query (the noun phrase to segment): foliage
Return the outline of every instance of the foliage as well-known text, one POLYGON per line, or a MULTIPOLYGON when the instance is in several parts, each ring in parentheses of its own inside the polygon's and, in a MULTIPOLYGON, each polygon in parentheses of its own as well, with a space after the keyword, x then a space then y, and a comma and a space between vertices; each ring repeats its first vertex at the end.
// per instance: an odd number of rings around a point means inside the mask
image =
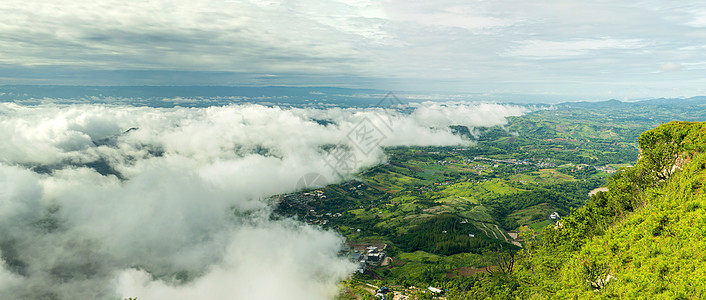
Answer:
POLYGON ((697 167, 706 144, 706 132, 701 124, 673 122, 642 133, 678 111, 655 112, 645 109, 598 111, 579 108, 539 111, 514 119, 504 128, 453 128, 458 134, 478 137, 478 145, 471 147, 400 147, 386 149, 390 162, 360 173, 356 180, 323 188, 327 199, 316 198, 302 206, 280 206, 279 213, 294 215, 312 223, 326 219, 326 227, 339 231, 350 241, 386 243, 394 264, 375 268, 356 280, 408 287, 433 285, 447 289, 448 299, 577 298, 606 297, 635 298, 642 289, 669 297, 702 298, 704 289, 697 283, 691 292, 686 287, 691 277, 704 281, 698 263, 705 261, 702 240, 706 233, 702 198, 685 195, 702 193, 703 172, 697 167), (505 230, 494 230, 495 224, 506 230, 527 229, 523 249, 499 254, 498 247, 514 248, 503 241, 505 230), (459 276, 464 268, 481 268, 494 266, 471 276, 459 276), (588 192, 607 183, 608 192, 599 192, 586 200, 588 192), (548 212, 557 211, 563 218, 558 223, 548 219, 548 212), (608 179, 606 169, 624 167, 608 179), (321 217, 325 213, 341 213, 340 217, 321 217))
POLYGON ((453 214, 442 214, 430 218, 422 223, 416 226, 407 234, 394 238, 395 243, 403 252, 412 252, 420 250, 441 255, 449 255, 466 252, 479 253, 484 249, 500 243, 498 240, 492 239, 484 234, 472 224, 466 222, 458 216, 453 214))
POLYGON ((624 169, 609 180, 609 191, 592 197, 584 207, 575 210, 557 226, 546 228, 542 243, 520 262, 515 276, 520 284, 519 292, 539 298, 557 297, 562 298, 634 298, 652 294, 665 298, 700 299, 706 297, 706 274, 701 266, 706 259, 706 212, 702 207, 706 206, 705 190, 703 183, 706 178, 706 154, 702 151, 706 142, 706 126, 702 123, 671 122, 640 136, 642 153, 640 161, 632 168, 624 169))

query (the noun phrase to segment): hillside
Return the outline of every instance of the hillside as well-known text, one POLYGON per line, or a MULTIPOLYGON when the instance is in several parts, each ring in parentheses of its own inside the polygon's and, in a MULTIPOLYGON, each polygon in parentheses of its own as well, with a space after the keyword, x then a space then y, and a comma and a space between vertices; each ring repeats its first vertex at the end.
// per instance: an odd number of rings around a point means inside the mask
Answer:
MULTIPOLYGON (((382 247, 388 259, 383 263, 366 264, 352 281, 347 282, 340 299, 372 297, 365 287, 384 286, 408 295, 417 295, 417 287, 434 287, 445 289, 447 299, 510 298, 550 298, 563 289, 567 297, 584 291, 592 295, 590 281, 599 287, 609 274, 612 282, 601 290, 608 290, 616 281, 618 269, 601 261, 587 260, 587 275, 573 274, 571 258, 579 256, 586 242, 607 236, 631 215, 642 210, 647 199, 642 190, 660 188, 673 176, 671 166, 676 163, 683 167, 699 149, 698 131, 688 123, 672 123, 644 133, 669 120, 685 118, 699 119, 703 111, 676 107, 662 110, 637 108, 613 109, 560 107, 556 109, 538 110, 523 116, 511 118, 505 127, 475 128, 470 138, 477 142, 471 146, 440 147, 436 146, 385 148, 388 162, 363 171, 352 180, 323 187, 312 187, 296 193, 277 195, 271 200, 277 203, 276 216, 300 218, 310 224, 338 232, 345 237, 351 249, 347 254, 357 263, 361 249, 371 246, 382 247), (589 196, 608 184, 612 189, 589 200, 589 196), (509 256, 514 268, 498 268, 509 256), (642 161, 638 164, 638 139, 642 149, 642 161), (562 228, 554 227, 560 218, 562 228)), ((454 126, 459 134, 470 135, 469 128, 454 126)))
POLYGON ((680 299, 702 299, 706 297, 706 271, 703 267, 706 256, 706 210, 706 200, 703 183, 706 176, 706 154, 703 150, 706 143, 706 126, 702 123, 672 122, 640 136, 643 155, 635 170, 627 170, 623 176, 616 176, 609 187, 611 191, 593 200, 598 203, 615 204, 613 216, 617 220, 604 234, 587 242, 562 270, 564 287, 558 294, 564 296, 593 296, 631 298, 647 294, 680 299), (577 289, 585 286, 591 284, 590 289, 577 289), (630 200, 627 203, 618 199, 630 200))
POLYGON ((515 271, 505 274, 497 273, 486 276, 456 299, 492 298, 496 299, 519 298, 555 299, 618 298, 639 298, 651 295, 668 299, 702 299, 706 297, 706 271, 703 267, 706 257, 706 186, 702 185, 706 178, 706 123, 672 122, 643 133, 639 139, 641 155, 635 167, 623 169, 609 180, 608 191, 593 196, 585 206, 575 210, 558 224, 545 229, 543 238, 528 243, 518 256, 515 271))

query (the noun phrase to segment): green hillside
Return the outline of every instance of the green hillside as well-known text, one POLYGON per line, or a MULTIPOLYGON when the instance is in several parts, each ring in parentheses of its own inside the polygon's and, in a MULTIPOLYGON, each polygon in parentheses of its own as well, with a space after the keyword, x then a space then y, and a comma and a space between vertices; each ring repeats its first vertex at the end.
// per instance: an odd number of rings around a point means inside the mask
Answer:
POLYGON ((658 293, 666 298, 677 298, 681 290, 687 299, 702 298, 698 288, 701 260, 699 239, 704 237, 698 217, 702 205, 693 199, 698 193, 685 194, 685 183, 700 187, 700 171, 694 167, 706 145, 701 123, 675 122, 658 125, 676 119, 704 119, 704 107, 578 107, 560 106, 555 109, 540 109, 522 116, 510 118, 506 127, 474 128, 474 145, 450 146, 389 147, 385 149, 388 162, 360 172, 354 179, 324 187, 275 196, 277 216, 296 218, 342 234, 351 250, 345 253, 354 261, 366 246, 383 247, 387 259, 382 263, 366 264, 364 271, 345 283, 340 299, 372 299, 371 286, 386 286, 413 299, 582 299, 592 297, 639 298, 658 293), (443 297, 422 292, 428 286, 445 289, 443 297))
POLYGON ((643 133, 639 139, 641 155, 635 167, 622 169, 609 180, 608 191, 598 193, 583 207, 575 210, 555 226, 548 226, 541 237, 527 243, 516 259, 514 271, 505 273, 496 272, 481 278, 465 292, 461 291, 452 299, 550 299, 580 299, 603 298, 626 299, 644 298, 669 299, 706 299, 706 189, 703 184, 706 180, 706 123, 672 122, 643 133))

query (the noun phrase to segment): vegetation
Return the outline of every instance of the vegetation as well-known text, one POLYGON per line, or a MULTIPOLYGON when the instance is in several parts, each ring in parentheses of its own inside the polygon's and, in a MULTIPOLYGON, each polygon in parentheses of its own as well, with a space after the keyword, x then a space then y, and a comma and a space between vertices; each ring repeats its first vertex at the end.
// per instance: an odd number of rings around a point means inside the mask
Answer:
POLYGON ((420 250, 436 254, 449 255, 466 252, 479 253, 484 249, 488 248, 494 245, 498 245, 500 241, 492 239, 485 235, 480 236, 476 238, 475 233, 481 232, 473 224, 464 222, 462 218, 456 215, 446 213, 434 216, 417 225, 407 234, 395 238, 394 240, 402 252, 412 252, 420 250))
POLYGON ((279 213, 339 231, 352 243, 384 243, 392 260, 386 266, 370 266, 365 274, 356 275, 341 298, 356 296, 364 300, 371 286, 390 286, 421 299, 432 297, 422 291, 427 285, 445 289, 447 299, 580 298, 604 297, 633 298, 649 293, 669 298, 704 298, 704 273, 699 266, 706 260, 701 243, 706 233, 703 192, 706 139, 702 123, 674 122, 653 128, 666 120, 706 117, 703 107, 644 106, 607 103, 605 107, 576 104, 543 110, 512 119, 506 127, 468 129, 461 126, 452 127, 458 135, 478 136, 475 146, 439 147, 403 147, 387 149, 389 162, 361 173, 357 179, 317 190, 326 197, 297 198, 291 195, 280 197, 279 213), (605 185, 609 191, 594 193, 589 199, 588 192, 605 185), (555 212, 560 216, 553 220, 549 215, 555 212))
POLYGON ((521 298, 639 298, 649 294, 664 298, 687 299, 703 299, 706 295, 706 273, 702 267, 705 260, 706 212, 702 210, 706 203, 704 181, 706 177, 706 123, 672 122, 642 134, 639 139, 642 151, 641 160, 632 168, 626 168, 611 178, 607 192, 598 193, 583 207, 576 210, 557 225, 546 228, 542 240, 531 241, 521 252, 517 266, 511 273, 495 274, 480 281, 456 299, 474 299, 480 294, 494 299, 521 298), (511 293, 503 293, 511 288, 511 293))

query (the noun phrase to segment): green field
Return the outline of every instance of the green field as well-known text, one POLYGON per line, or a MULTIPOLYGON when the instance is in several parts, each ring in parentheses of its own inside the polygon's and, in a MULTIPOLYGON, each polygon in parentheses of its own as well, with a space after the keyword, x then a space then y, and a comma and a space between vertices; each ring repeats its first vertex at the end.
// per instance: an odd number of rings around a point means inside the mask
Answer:
POLYGON ((412 285, 432 285, 458 287, 467 283, 486 267, 496 266, 498 249, 518 249, 507 232, 528 228, 541 237, 543 230, 557 221, 549 220, 549 213, 556 212, 563 217, 586 203, 589 191, 606 184, 611 171, 634 164, 637 158, 637 135, 659 124, 659 120, 685 115, 685 110, 663 110, 656 114, 647 109, 591 109, 571 107, 560 107, 552 110, 539 110, 523 116, 510 118, 510 123, 502 128, 475 128, 480 134, 474 146, 454 147, 397 147, 385 149, 389 162, 361 172, 354 180, 326 187, 320 190, 328 196, 297 205, 283 201, 276 212, 283 216, 294 216, 342 233, 349 242, 374 242, 387 244, 386 250, 392 258, 391 265, 370 268, 370 272, 355 277, 361 282, 399 286, 412 285), (475 234, 476 238, 468 238, 469 233, 475 234), (338 217, 326 215, 340 213, 338 217))

